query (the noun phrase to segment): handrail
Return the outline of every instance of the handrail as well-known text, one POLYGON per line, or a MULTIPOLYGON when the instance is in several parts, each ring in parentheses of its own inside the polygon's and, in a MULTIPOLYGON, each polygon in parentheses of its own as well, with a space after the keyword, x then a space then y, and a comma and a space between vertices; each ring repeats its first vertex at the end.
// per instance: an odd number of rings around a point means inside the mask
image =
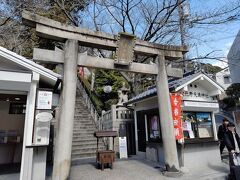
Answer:
POLYGON ((91 100, 82 84, 79 79, 78 77, 77 82, 77 88, 81 91, 82 95, 83 98, 85 103, 90 111, 91 116, 93 117, 94 123, 97 129, 99 130, 103 129, 101 127, 101 117, 98 113, 94 105, 91 100))

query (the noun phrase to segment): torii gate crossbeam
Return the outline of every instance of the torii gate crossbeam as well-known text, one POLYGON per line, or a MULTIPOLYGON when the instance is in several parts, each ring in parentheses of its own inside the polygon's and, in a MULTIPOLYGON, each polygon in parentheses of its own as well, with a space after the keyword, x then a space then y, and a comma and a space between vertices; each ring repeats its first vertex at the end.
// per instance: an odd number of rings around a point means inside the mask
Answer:
MULTIPOLYGON (((125 34, 121 36, 112 35, 100 32, 96 32, 81 28, 64 25, 60 23, 25 11, 23 14, 23 19, 24 23, 36 28, 37 35, 42 37, 64 42, 65 42, 64 52, 58 52, 36 49, 34 52, 34 57, 42 61, 56 63, 64 63, 64 72, 62 98, 61 106, 59 130, 57 139, 55 157, 54 161, 53 180, 64 180, 68 178, 70 169, 71 159, 72 136, 74 115, 74 110, 76 90, 76 70, 77 64, 89 67, 112 69, 151 74, 158 74, 158 79, 157 84, 160 120, 166 167, 168 171, 179 171, 179 165, 175 138, 172 118, 166 67, 165 66, 165 59, 172 60, 181 58, 183 54, 187 52, 187 48, 180 46, 173 46, 156 44, 136 39, 125 34), (82 55, 78 53, 78 45, 116 51, 117 56, 122 58, 113 60, 104 58, 100 60, 95 57, 90 57, 82 55), (143 54, 152 56, 157 58, 157 65, 150 65, 132 62, 133 54, 143 54), (129 47, 124 49, 124 46, 129 47)), ((21 179, 31 179, 31 177, 21 177, 21 179)), ((173 70, 169 69, 169 73, 174 75, 173 70)), ((175 73, 176 77, 180 73, 175 73)), ((31 169, 25 169, 26 171, 31 169)))

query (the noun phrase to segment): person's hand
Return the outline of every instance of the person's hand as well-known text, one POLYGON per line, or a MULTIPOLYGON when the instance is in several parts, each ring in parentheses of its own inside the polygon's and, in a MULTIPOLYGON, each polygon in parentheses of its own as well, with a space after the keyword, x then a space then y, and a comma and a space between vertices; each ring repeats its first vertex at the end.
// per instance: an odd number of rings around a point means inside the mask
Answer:
POLYGON ((233 150, 231 150, 231 153, 235 153, 235 151, 233 150))

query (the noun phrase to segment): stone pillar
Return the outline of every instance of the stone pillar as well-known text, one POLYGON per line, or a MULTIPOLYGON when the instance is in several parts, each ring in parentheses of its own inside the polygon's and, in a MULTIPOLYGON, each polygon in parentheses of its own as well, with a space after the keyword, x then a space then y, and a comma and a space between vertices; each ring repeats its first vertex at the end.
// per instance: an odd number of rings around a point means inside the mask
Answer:
POLYGON ((76 88, 77 78, 77 70, 78 48, 78 41, 74 40, 67 40, 65 44, 64 55, 64 73, 63 84, 62 99, 60 115, 59 126, 59 130, 57 139, 55 156, 54 158, 53 175, 52 180, 65 180, 68 178, 70 170, 71 160, 72 141, 73 131, 74 118, 75 106, 76 88))
POLYGON ((167 75, 165 64, 165 58, 163 55, 159 55, 157 58, 158 73, 157 80, 157 90, 158 98, 159 110, 161 129, 163 143, 164 155, 165 163, 167 171, 172 172, 178 172, 179 170, 179 164, 177 152, 176 142, 175 138, 173 122, 172 117, 171 106, 170 102, 169 89, 167 75))

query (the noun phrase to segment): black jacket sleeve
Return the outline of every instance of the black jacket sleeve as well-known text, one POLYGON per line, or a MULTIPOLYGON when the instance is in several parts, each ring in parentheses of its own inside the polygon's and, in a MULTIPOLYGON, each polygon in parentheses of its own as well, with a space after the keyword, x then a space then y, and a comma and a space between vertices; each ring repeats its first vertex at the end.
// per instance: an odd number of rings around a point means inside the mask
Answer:
POLYGON ((218 140, 223 140, 224 138, 223 126, 221 124, 218 129, 218 134, 217 132, 218 140))
POLYGON ((235 150, 234 146, 230 138, 230 134, 229 133, 225 133, 224 135, 224 139, 223 139, 226 146, 229 152, 232 150, 235 150))
POLYGON ((240 139, 238 134, 236 132, 236 137, 235 135, 236 139, 236 140, 238 144, 238 145, 240 149, 240 139))

